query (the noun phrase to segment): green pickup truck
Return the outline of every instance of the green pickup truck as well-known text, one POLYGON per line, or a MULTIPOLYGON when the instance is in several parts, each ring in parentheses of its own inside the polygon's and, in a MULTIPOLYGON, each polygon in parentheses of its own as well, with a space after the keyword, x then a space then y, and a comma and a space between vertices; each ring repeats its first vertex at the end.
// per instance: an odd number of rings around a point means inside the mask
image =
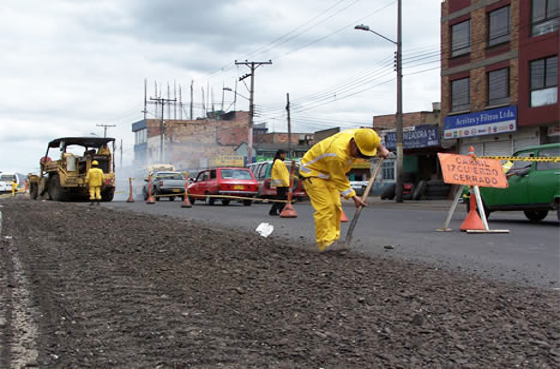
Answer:
MULTIPOLYGON (((554 162, 548 162, 514 161, 513 167, 507 172, 509 187, 505 189, 493 188, 480 188, 486 216, 495 211, 523 211, 526 217, 532 221, 539 221, 545 218, 550 210, 555 210, 560 221, 560 161, 554 162)), ((515 153, 513 157, 560 157, 560 144, 548 144, 539 146, 527 147, 515 153)), ((467 212, 469 207, 469 202, 467 201, 467 212)))

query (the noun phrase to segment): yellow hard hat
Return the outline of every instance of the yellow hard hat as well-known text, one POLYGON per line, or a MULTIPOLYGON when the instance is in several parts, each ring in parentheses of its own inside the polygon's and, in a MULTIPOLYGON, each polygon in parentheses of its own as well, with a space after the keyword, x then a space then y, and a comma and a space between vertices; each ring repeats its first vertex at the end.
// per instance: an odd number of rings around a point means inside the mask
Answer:
POLYGON ((377 148, 380 144, 380 139, 373 129, 366 128, 362 128, 356 130, 354 137, 355 142, 358 148, 363 155, 370 156, 376 156, 377 148))
POLYGON ((91 166, 98 166, 99 164, 97 160, 93 160, 91 164, 93 165, 91 166))

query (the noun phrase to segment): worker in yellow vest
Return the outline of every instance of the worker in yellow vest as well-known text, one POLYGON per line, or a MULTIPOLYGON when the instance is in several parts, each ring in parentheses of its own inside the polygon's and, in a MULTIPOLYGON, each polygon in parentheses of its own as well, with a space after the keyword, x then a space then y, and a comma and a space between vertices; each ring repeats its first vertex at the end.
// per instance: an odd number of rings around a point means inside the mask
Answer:
POLYGON ((17 191, 18 187, 18 185, 15 179, 12 179, 11 186, 11 196, 14 197, 17 191))
POLYGON ((86 183, 89 189, 90 199, 91 203, 89 204, 92 205, 96 202, 98 206, 102 198, 101 195, 101 187, 103 183, 104 174, 102 169, 98 168, 99 164, 97 160, 92 160, 91 167, 87 173, 86 178, 86 183))
POLYGON ((324 251, 340 238, 340 223, 342 211, 341 195, 346 199, 353 199, 356 207, 368 205, 360 199, 352 188, 346 175, 350 170, 356 158, 370 159, 376 155, 380 157, 387 157, 389 151, 382 145, 379 137, 373 129, 367 128, 360 129, 346 130, 325 139, 314 145, 302 158, 300 166, 300 173, 306 191, 315 210, 314 216, 315 222, 316 243, 320 252, 324 251))
MULTIPOLYGON (((277 152, 273 160, 273 164, 271 172, 271 186, 276 187, 276 200, 286 200, 289 190, 289 186, 290 182, 289 173, 284 162, 286 158, 286 152, 280 148, 277 152)), ((284 207, 284 203, 274 202, 270 210, 269 211, 269 215, 274 216, 278 216, 284 207)))

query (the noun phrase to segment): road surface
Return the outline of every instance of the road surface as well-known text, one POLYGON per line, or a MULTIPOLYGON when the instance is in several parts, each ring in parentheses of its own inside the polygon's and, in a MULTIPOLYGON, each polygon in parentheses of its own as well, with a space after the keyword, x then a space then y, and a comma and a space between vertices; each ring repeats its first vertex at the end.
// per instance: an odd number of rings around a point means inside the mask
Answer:
MULTIPOLYGON (((467 234, 457 231, 465 215, 464 206, 460 205, 455 214, 450 225, 452 232, 434 232, 443 224, 450 202, 407 202, 400 204, 376 200, 374 205, 363 211, 355 231, 353 243, 357 252, 420 261, 438 268, 466 270, 493 279, 512 281, 519 284, 556 289, 560 288, 560 239, 559 226, 556 214, 551 212, 545 220, 537 224, 528 222, 522 213, 492 212, 489 223, 491 229, 510 229, 510 234, 467 234)), ((181 208, 180 202, 163 200, 149 206, 141 201, 130 203, 118 201, 105 205, 113 208, 196 220, 229 228, 254 231, 261 222, 269 222, 275 229, 271 237, 278 237, 307 242, 311 245, 314 241, 313 209, 308 202, 298 203, 294 206, 298 214, 298 219, 284 219, 267 215, 269 204, 260 204, 246 207, 234 202, 228 206, 217 205, 209 206, 197 202, 192 208, 181 208)), ((356 208, 345 203, 344 210, 350 220, 356 208)), ((344 236, 349 223, 341 225, 344 236)), ((169 222, 173 218, 164 218, 169 222)))

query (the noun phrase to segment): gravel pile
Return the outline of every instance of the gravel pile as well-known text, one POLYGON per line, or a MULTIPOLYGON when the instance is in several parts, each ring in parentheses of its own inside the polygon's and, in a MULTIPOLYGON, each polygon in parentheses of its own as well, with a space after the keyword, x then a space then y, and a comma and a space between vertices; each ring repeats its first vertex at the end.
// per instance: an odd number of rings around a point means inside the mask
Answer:
MULTIPOLYGON (((402 368, 560 368, 560 295, 553 291, 525 288, 489 281, 463 273, 439 270, 406 262, 353 255, 316 254, 312 246, 288 245, 252 234, 212 228, 196 222, 122 212, 84 205, 12 199, 2 202, 3 226, 0 244, 1 265, 13 274, 14 256, 20 261, 28 281, 34 316, 38 328, 36 364, 43 368, 402 368)), ((19 328, 11 313, 10 294, 17 276, 11 275, 3 290, 7 318, 2 342, 10 342, 19 328)), ((0 366, 15 361, 14 355, 3 345, 0 366)))

